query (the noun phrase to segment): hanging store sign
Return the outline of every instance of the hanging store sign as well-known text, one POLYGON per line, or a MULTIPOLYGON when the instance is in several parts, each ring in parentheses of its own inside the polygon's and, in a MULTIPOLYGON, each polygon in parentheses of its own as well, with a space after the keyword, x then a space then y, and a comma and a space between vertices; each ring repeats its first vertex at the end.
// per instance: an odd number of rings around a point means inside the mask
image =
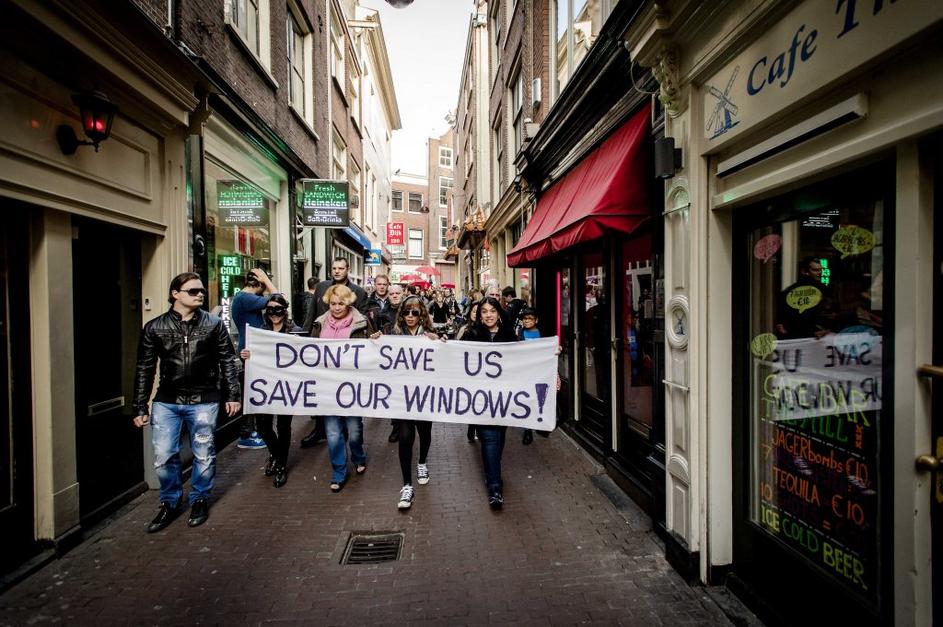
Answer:
POLYGON ((365 252, 365 265, 372 266, 377 266, 382 265, 382 250, 378 248, 372 248, 365 252))
POLYGON ((388 222, 386 226, 386 243, 389 245, 405 245, 405 222, 388 222))
POLYGON ((257 226, 268 224, 268 208, 263 194, 255 187, 241 181, 217 181, 217 203, 221 225, 257 226))
POLYGON ((337 181, 309 179, 303 181, 302 208, 304 226, 345 227, 349 225, 349 184, 345 181, 337 181))
POLYGON ((914 3, 901 1, 865 3, 852 0, 806 0, 782 19, 762 37, 705 82, 702 88, 705 126, 703 130, 708 153, 714 151, 757 124, 770 121, 776 113, 830 84, 943 19, 943 2, 914 3))

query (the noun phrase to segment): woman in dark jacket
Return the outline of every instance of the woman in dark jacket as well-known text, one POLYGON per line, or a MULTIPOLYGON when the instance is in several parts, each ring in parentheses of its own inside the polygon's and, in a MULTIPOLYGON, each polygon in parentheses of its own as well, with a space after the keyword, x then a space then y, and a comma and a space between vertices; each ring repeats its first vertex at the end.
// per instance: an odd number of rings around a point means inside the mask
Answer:
MULTIPOLYGON (((290 445, 292 415, 256 415, 257 429, 269 450, 270 455, 264 470, 265 477, 274 475, 273 484, 278 489, 287 482, 287 458, 290 445), (277 435, 273 427, 273 419, 277 419, 277 435)), ((301 327, 297 326, 288 315, 289 303, 283 295, 275 293, 271 296, 263 312, 263 329, 281 333, 302 332, 301 327)), ((239 355, 245 360, 250 359, 250 351, 244 348, 239 355)))
MULTIPOLYGON (((481 454, 490 508, 497 510, 503 506, 503 484, 501 478, 501 458, 504 446, 507 426, 477 425, 476 428, 481 445, 481 454)), ((504 315, 499 298, 485 297, 480 303, 478 311, 478 320, 471 330, 463 335, 462 340, 484 342, 517 342, 517 337, 511 325, 504 322, 504 315)))
MULTIPOLYGON (((419 435, 419 458, 417 468, 417 478, 420 485, 429 483, 429 472, 426 462, 431 443, 431 434, 432 422, 420 420, 398 419, 398 452, 403 482, 397 507, 402 510, 410 508, 414 497, 412 482, 412 451, 417 430, 419 435)), ((433 340, 439 339, 439 335, 435 332, 431 317, 421 297, 411 296, 404 300, 398 308, 395 320, 390 335, 423 337, 433 340)), ((375 338, 381 336, 378 331, 370 337, 375 338)))

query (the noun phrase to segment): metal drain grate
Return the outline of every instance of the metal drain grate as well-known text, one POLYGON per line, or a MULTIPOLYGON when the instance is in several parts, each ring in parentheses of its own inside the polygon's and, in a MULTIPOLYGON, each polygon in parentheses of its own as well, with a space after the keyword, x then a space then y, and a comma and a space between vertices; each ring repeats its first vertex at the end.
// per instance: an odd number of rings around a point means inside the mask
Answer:
POLYGON ((379 563, 398 560, 400 558, 404 533, 385 533, 383 534, 352 534, 347 544, 341 561, 341 565, 354 565, 379 563))

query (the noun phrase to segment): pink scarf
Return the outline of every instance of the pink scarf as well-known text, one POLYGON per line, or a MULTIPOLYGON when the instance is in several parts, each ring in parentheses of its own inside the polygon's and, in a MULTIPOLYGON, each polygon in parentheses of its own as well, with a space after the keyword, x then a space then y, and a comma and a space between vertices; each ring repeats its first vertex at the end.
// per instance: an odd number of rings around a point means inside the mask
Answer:
POLYGON ((325 339, 349 339, 351 334, 353 319, 353 310, 349 309, 347 317, 338 320, 329 314, 327 317, 327 324, 321 329, 320 338, 325 339))

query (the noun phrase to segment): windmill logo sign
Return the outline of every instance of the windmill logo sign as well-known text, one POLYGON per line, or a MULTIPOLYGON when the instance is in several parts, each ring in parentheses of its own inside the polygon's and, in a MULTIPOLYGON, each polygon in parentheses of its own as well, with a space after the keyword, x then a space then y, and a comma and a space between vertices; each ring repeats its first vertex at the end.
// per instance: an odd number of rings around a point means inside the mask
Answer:
POLYGON ((714 86, 709 87, 708 92, 718 100, 706 126, 706 131, 710 139, 716 138, 727 132, 740 122, 733 119, 739 114, 739 108, 730 98, 731 89, 738 75, 740 68, 739 64, 734 69, 723 91, 714 86))

